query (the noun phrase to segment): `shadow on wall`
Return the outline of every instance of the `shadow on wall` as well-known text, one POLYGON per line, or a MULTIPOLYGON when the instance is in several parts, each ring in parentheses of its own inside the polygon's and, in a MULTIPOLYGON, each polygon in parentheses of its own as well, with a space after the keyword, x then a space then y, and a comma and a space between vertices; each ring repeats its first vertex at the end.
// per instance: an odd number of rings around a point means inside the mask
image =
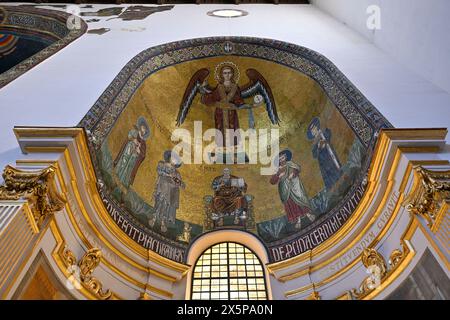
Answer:
POLYGON ((450 281, 442 268, 431 252, 427 249, 414 269, 406 279, 386 300, 450 300, 450 281))

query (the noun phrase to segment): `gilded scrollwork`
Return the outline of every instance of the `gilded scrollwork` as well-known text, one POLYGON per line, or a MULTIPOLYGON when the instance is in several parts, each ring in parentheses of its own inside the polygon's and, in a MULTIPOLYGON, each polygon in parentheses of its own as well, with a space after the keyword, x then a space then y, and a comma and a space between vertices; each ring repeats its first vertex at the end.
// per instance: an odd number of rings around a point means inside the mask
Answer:
POLYGON ((75 266, 78 267, 79 273, 79 281, 85 288, 99 299, 102 300, 107 300, 112 297, 112 293, 109 289, 104 292, 101 282, 92 275, 94 271, 98 266, 100 264, 102 255, 100 250, 96 248, 89 249, 77 263, 76 258, 72 251, 67 248, 64 248, 62 255, 66 264, 69 268, 67 269, 73 270, 75 266))
POLYGON ((62 256, 66 265, 71 266, 76 265, 76 262, 77 260, 75 256, 71 250, 70 250, 66 247, 64 247, 64 249, 62 253, 62 256))
POLYGON ((82 278, 82 280, 91 278, 92 274, 96 267, 100 264, 101 258, 102 255, 100 250, 96 248, 92 248, 87 251, 79 262, 78 265, 80 269, 80 273, 82 278))
POLYGON ((66 201, 62 195, 57 190, 55 182, 55 176, 56 168, 52 166, 38 171, 27 171, 18 169, 11 166, 7 165, 4 170, 3 174, 4 184, 0 186, 0 200, 16 200, 23 199, 28 200, 36 222, 38 226, 41 226, 45 219, 56 212, 62 210, 66 201))
POLYGON ((405 258, 409 250, 407 247, 406 243, 407 242, 403 241, 401 243, 401 249, 397 249, 393 250, 391 254, 388 262, 391 269, 395 269, 405 258))
POLYGON ((401 240, 401 249, 396 249, 391 252, 388 264, 386 264, 384 257, 373 248, 366 248, 361 255, 361 261, 370 275, 366 278, 363 281, 358 289, 353 289, 345 293, 350 299, 362 299, 382 284, 400 265, 404 261, 410 250, 405 240, 401 240))
POLYGON ((422 217, 426 220, 429 227, 432 228, 442 207, 446 202, 450 202, 450 170, 446 171, 434 171, 428 170, 419 165, 414 168, 414 175, 417 187, 409 194, 404 203, 408 211, 422 217))
POLYGON ((358 289, 352 289, 351 293, 354 298, 359 299, 361 298, 381 284, 387 273, 387 268, 386 263, 382 255, 372 248, 366 248, 363 252, 361 256, 361 260, 363 264, 366 268, 370 274, 367 278, 365 278, 358 289))

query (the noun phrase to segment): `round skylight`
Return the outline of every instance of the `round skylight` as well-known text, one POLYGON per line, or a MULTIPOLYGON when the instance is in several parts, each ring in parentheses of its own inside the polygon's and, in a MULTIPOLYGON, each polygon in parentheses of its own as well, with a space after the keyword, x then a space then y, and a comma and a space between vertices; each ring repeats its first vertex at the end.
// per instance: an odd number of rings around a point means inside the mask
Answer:
POLYGON ((210 16, 218 17, 223 18, 235 18, 245 16, 249 13, 243 10, 233 9, 216 9, 218 10, 209 11, 207 14, 210 16))

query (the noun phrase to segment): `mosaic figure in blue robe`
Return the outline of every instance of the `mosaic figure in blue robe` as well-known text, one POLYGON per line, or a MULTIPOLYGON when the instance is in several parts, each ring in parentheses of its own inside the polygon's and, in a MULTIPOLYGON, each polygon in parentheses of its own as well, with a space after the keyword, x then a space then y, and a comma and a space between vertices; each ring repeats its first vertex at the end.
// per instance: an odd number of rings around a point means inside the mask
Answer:
POLYGON ((155 190, 153 195, 154 197, 155 203, 154 207, 155 213, 154 217, 149 220, 149 225, 153 227, 157 218, 161 223, 161 231, 166 233, 168 224, 175 225, 176 216, 176 212, 179 207, 180 189, 185 189, 185 184, 182 180, 182 178, 178 170, 177 170, 182 164, 181 160, 178 155, 170 150, 164 151, 164 160, 158 162, 157 171, 158 176, 155 190))
POLYGON ((322 131, 319 118, 314 117, 308 127, 307 134, 308 139, 313 142, 312 153, 314 158, 318 160, 322 177, 327 191, 333 188, 333 187, 340 178, 342 174, 341 163, 331 143, 331 131, 327 128, 322 131))

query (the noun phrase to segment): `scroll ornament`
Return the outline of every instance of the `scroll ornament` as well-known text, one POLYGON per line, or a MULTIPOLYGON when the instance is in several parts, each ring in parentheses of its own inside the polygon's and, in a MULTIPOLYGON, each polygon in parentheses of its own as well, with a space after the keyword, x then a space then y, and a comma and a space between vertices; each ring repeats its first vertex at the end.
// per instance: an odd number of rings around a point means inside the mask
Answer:
POLYGON ((358 290, 353 288, 351 291, 352 296, 357 299, 361 298, 381 284, 381 283, 387 274, 387 267, 384 259, 382 255, 372 248, 366 248, 363 252, 361 258, 363 264, 366 268, 370 274, 361 284, 358 290))
POLYGON ((74 266, 77 266, 79 271, 79 280, 82 285, 99 299, 102 300, 107 300, 112 297, 112 293, 109 289, 104 292, 103 287, 99 280, 92 276, 93 273, 100 263, 102 254, 100 250, 96 248, 89 249, 77 263, 75 255, 68 249, 66 247, 62 254, 64 259, 70 270, 75 270, 74 266))
POLYGON ((363 281, 358 289, 353 289, 347 292, 347 296, 353 299, 362 299, 382 284, 400 265, 405 259, 410 250, 405 240, 400 241, 400 249, 396 249, 391 252, 388 263, 387 265, 383 256, 373 248, 366 248, 361 255, 361 261, 370 275, 366 278, 363 281))

